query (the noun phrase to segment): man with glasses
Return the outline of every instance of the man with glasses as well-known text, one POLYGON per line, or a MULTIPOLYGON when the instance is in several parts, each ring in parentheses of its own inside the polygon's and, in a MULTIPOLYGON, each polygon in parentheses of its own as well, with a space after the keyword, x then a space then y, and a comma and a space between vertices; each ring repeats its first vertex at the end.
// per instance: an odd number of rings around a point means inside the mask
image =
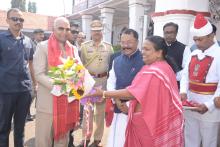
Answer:
POLYGON ((23 14, 19 9, 13 8, 7 12, 7 18, 6 20, 10 28, 7 31, 0 34, 0 147, 9 147, 9 136, 11 128, 12 118, 13 116, 14 128, 14 147, 24 147, 24 131, 25 121, 30 104, 31 100, 31 92, 32 88, 31 83, 31 74, 33 79, 33 68, 32 64, 33 56, 33 49, 31 40, 22 33, 21 30, 23 27, 24 17, 23 19, 23 14), (28 66, 30 69, 29 71, 28 66))
MULTIPOLYGON (((103 36, 102 29, 103 31, 103 26, 102 22, 98 20, 94 20, 91 24, 91 32, 92 40, 86 42, 82 44, 81 49, 81 59, 84 65, 88 70, 93 77, 96 82, 95 86, 100 86, 104 89, 106 89, 106 85, 108 72, 108 68, 110 57, 113 53, 113 49, 111 45, 111 44, 102 41, 103 36)), ((91 147, 96 147, 100 146, 100 143, 103 135, 104 129, 105 106, 105 101, 100 101, 102 102, 96 102, 94 105, 94 125, 95 123, 94 132, 94 141, 91 145, 91 147)), ((87 133, 87 129, 86 128, 87 126, 85 117, 86 115, 84 110, 82 126, 82 135, 83 139, 86 137, 86 146, 87 145, 89 144, 91 135, 90 136, 86 136, 87 133)), ((92 119, 93 121, 93 112, 90 113, 91 117, 89 121, 90 125, 90 133, 92 133, 93 124, 92 119)), ((84 147, 84 141, 82 141, 79 147, 84 147)))
POLYGON ((73 44, 75 46, 76 46, 76 42, 79 32, 79 25, 77 24, 71 24, 71 29, 70 27, 71 30, 69 34, 68 39, 72 45, 73 44))
POLYGON ((79 50, 80 51, 81 50, 81 46, 83 42, 85 42, 86 37, 85 33, 81 32, 79 32, 79 33, 76 40, 76 46, 79 50))
MULTIPOLYGON (((144 64, 140 50, 138 48, 138 34, 135 30, 131 29, 126 29, 124 30, 123 30, 120 38, 121 50, 121 54, 113 60, 113 62, 112 67, 109 73, 109 77, 107 83, 107 90, 111 91, 125 88, 130 85, 136 74, 137 74, 144 64)), ((127 101, 123 100, 115 99, 114 102, 115 103, 114 108, 114 116, 110 129, 110 133, 108 139, 107 147, 123 147, 125 142, 125 133, 127 124, 128 116, 128 107, 126 104, 127 101)))
POLYGON ((77 50, 67 40, 68 36, 70 32, 70 26, 69 22, 65 17, 59 17, 55 19, 53 32, 50 36, 49 39, 38 44, 34 58, 34 67, 36 79, 38 83, 38 89, 37 94, 38 98, 36 106, 36 129, 35 127, 36 140, 35 138, 36 147, 68 147, 68 142, 69 130, 73 129, 79 117, 79 103, 75 103, 76 101, 69 103, 67 102, 67 98, 60 100, 61 97, 57 97, 51 94, 51 91, 53 87, 53 81, 48 75, 48 66, 57 66, 62 64, 61 58, 73 57, 80 61, 77 50))
MULTIPOLYGON (((80 50, 77 46, 77 39, 79 32, 79 25, 74 23, 73 24, 69 24, 71 25, 70 30, 70 31, 67 38, 69 42, 77 48, 79 54, 80 56, 80 50)), ((74 143, 73 145, 74 140, 74 136, 73 134, 74 130, 71 130, 69 134, 69 140, 68 147, 74 147, 74 143)))
POLYGON ((183 60, 185 48, 185 45, 178 41, 177 40, 176 36, 177 38, 178 28, 179 28, 178 25, 172 22, 168 22, 170 23, 165 24, 163 28, 164 38, 165 39, 168 51, 167 56, 169 63, 171 66, 173 70, 176 73, 178 84, 179 87, 179 82, 181 78, 181 70, 182 70, 184 65, 183 60))

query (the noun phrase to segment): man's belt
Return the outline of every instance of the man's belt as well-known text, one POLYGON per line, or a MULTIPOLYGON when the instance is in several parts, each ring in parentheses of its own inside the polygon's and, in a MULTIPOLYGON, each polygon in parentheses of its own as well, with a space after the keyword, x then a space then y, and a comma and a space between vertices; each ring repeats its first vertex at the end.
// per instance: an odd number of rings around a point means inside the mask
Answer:
POLYGON ((109 74, 106 72, 99 74, 91 73, 90 71, 91 76, 92 76, 96 78, 102 78, 107 76, 109 74))
POLYGON ((206 95, 213 95, 215 92, 217 88, 217 84, 219 83, 201 83, 193 81, 190 81, 189 84, 189 90, 195 93, 206 95))

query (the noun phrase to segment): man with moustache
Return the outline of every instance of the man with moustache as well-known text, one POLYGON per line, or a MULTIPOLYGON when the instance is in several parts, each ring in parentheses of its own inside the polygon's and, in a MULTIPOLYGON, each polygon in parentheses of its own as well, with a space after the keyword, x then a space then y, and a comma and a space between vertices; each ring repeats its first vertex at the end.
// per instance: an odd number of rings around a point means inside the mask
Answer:
MULTIPOLYGON (((131 29, 125 29, 122 33, 121 38, 120 36, 121 51, 121 55, 120 55, 113 60, 113 64, 109 74, 109 77, 107 83, 107 90, 110 91, 114 90, 123 89, 130 85, 136 75, 142 67, 144 64, 140 50, 138 48, 138 34, 135 30, 131 29)), ((123 147, 125 142, 125 132, 127 124, 128 117, 127 112, 128 114, 128 107, 125 103, 129 101, 116 99, 113 101, 115 102, 114 109, 114 116, 110 129, 110 134, 109 134, 107 147, 123 147)))
POLYGON ((33 79, 33 69, 32 65, 33 55, 33 48, 31 40, 20 31, 23 27, 24 18, 23 14, 20 10, 16 8, 11 8, 7 13, 7 18, 6 20, 10 28, 7 31, 0 34, 0 147, 9 147, 9 136, 11 129, 12 117, 14 124, 14 147, 24 147, 24 131, 25 121, 30 104, 31 100, 31 89, 32 91, 30 71, 33 79))
POLYGON ((57 66, 63 63, 59 58, 75 57, 79 62, 80 60, 77 49, 72 46, 67 40, 67 38, 70 32, 70 26, 69 22, 66 18, 62 17, 55 18, 53 32, 47 41, 42 42, 38 44, 36 52, 34 58, 34 67, 36 79, 38 83, 38 87, 37 96, 38 97, 36 111, 36 129, 35 127, 36 140, 35 138, 36 147, 68 147, 68 140, 69 130, 74 128, 79 118, 79 105, 78 101, 74 101, 70 103, 67 102, 67 97, 63 96, 57 97, 51 94, 51 91, 53 87, 53 81, 48 75, 48 71, 50 66, 57 66))

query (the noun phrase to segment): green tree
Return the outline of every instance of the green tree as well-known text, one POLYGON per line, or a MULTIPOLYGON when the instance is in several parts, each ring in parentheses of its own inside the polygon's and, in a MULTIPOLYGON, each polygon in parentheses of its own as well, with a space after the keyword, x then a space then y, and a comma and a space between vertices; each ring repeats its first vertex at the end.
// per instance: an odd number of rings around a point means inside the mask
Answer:
POLYGON ((21 3, 20 10, 25 12, 26 10, 26 0, 21 0, 22 2, 21 3))
POLYGON ((11 0, 11 8, 19 8, 20 6, 20 4, 21 0, 11 0))
POLYGON ((17 8, 21 10, 22 11, 26 11, 26 0, 11 0, 11 8, 17 8))
POLYGON ((32 10, 32 4, 29 0, 28 5, 28 12, 31 12, 32 10))
POLYGON ((32 5, 33 13, 36 13, 37 11, 37 6, 36 2, 32 2, 32 5))
POLYGON ((36 2, 33 2, 29 1, 28 6, 28 12, 35 13, 36 13, 37 9, 36 4, 36 2))

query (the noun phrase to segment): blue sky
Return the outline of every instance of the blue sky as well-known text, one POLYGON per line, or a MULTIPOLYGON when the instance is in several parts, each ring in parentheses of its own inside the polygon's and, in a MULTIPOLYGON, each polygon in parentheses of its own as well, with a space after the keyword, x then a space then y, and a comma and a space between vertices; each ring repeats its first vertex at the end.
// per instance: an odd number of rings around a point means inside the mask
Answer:
MULTIPOLYGON (((72 0, 31 0, 37 3, 37 13, 40 14, 55 16, 59 16, 64 14, 71 14, 72 10, 72 0), (64 12, 65 9, 65 13, 64 12)), ((3 10, 8 10, 10 8, 11 4, 10 5, 11 0, 0 0, 0 9, 3 10)), ((27 5, 29 1, 29 0, 26 0, 27 5)))

